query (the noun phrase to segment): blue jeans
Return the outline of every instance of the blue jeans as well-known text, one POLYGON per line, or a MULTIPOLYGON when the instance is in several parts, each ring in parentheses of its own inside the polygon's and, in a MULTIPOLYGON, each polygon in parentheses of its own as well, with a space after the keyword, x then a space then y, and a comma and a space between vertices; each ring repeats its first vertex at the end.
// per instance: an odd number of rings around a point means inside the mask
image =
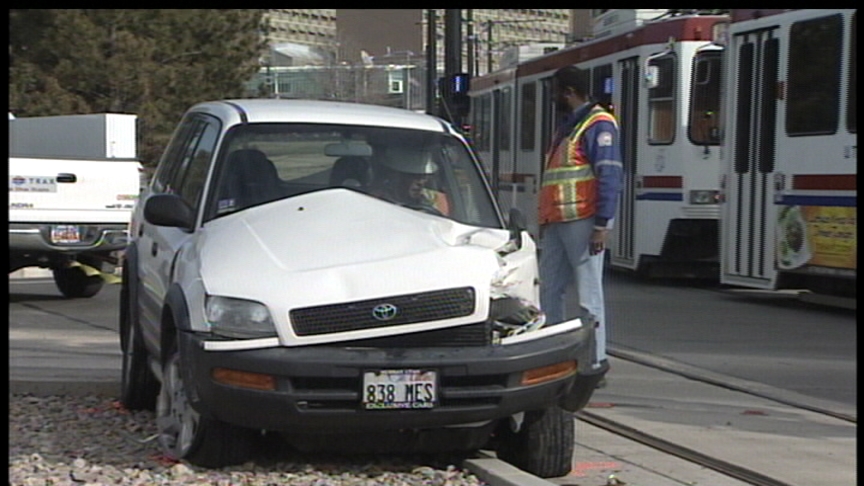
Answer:
POLYGON ((597 321, 595 332, 597 355, 595 365, 606 358, 605 327, 605 308, 603 288, 603 274, 604 258, 603 254, 590 256, 588 250, 589 242, 593 228, 593 218, 543 225, 539 266, 540 288, 540 305, 546 314, 547 322, 552 324, 575 318, 587 313, 593 314, 597 321), (568 312, 566 302, 566 293, 570 283, 576 283, 580 311, 575 314, 568 312))

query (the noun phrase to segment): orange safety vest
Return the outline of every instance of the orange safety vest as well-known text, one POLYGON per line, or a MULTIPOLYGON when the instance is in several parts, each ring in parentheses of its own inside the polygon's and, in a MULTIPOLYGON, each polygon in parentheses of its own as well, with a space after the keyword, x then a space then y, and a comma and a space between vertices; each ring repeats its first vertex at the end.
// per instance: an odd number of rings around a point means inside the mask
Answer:
POLYGON ((552 147, 547 155, 545 170, 543 174, 539 200, 539 224, 543 224, 583 219, 594 215, 596 211, 597 182, 592 168, 581 143, 583 133, 596 121, 609 121, 615 124, 615 117, 596 105, 581 122, 574 126, 570 136, 562 139, 559 143, 552 147))

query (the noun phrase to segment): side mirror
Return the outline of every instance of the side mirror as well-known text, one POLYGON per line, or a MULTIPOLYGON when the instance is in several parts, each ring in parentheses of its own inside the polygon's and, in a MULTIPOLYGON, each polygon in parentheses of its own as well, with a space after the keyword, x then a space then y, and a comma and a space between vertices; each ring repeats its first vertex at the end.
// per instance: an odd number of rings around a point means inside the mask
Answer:
POLYGON ((522 232, 526 229, 527 225, 524 214, 516 207, 510 209, 509 216, 508 228, 510 232, 510 239, 513 243, 515 249, 520 249, 522 246, 522 232))
POLYGON ((644 80, 646 88, 651 89, 658 87, 660 83, 659 74, 659 70, 658 66, 654 65, 647 65, 645 69, 644 80))
POLYGON ((144 219, 151 224, 159 226, 176 227, 187 231, 191 231, 194 225, 195 215, 191 208, 177 195, 172 194, 156 194, 147 198, 144 208, 144 219))

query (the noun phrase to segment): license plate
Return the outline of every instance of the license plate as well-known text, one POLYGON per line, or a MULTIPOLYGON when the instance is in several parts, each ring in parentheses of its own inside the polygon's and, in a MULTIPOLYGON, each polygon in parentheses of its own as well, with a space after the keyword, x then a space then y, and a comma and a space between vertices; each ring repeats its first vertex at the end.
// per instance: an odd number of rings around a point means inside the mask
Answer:
POLYGON ((80 234, 79 227, 74 225, 57 225, 51 227, 51 239, 52 243, 80 243, 80 234))
POLYGON ((408 370, 377 370, 364 372, 363 383, 362 402, 365 409, 422 409, 433 408, 437 400, 437 376, 435 371, 427 370, 408 370))

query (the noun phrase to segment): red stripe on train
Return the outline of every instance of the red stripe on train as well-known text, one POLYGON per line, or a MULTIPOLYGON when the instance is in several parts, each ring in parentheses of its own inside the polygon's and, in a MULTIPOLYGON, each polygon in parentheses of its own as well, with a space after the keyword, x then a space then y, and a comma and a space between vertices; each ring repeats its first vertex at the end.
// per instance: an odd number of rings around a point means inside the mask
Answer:
POLYGON ((680 176, 643 176, 642 181, 642 188, 683 188, 683 178, 680 176))
POLYGON ((797 190, 856 190, 857 184, 857 176, 854 174, 821 174, 819 175, 794 175, 792 178, 792 189, 797 190))

